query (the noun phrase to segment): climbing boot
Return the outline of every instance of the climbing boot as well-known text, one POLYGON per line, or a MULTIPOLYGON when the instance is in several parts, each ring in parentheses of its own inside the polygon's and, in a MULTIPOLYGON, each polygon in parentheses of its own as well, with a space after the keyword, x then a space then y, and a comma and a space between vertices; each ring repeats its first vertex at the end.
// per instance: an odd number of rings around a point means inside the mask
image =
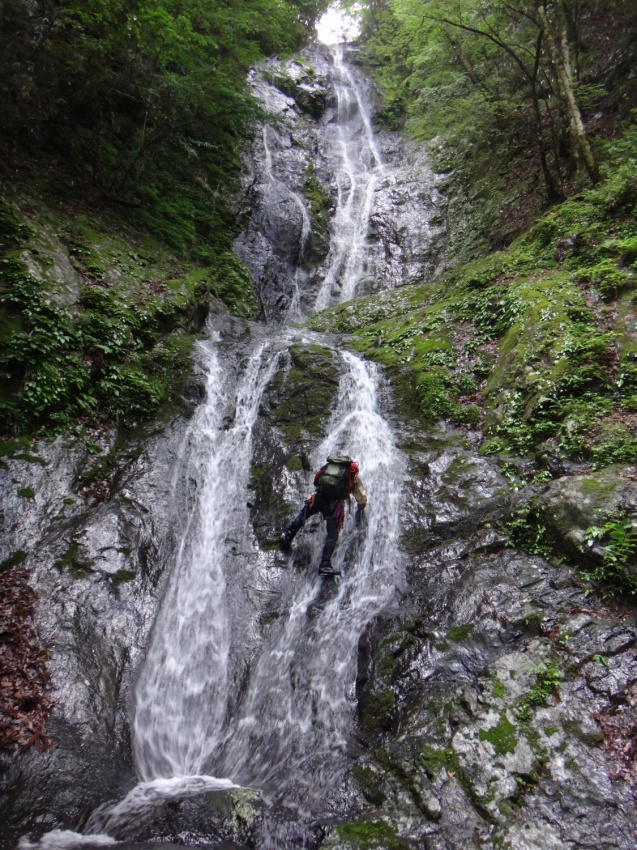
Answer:
POLYGON ((332 566, 331 562, 322 562, 319 567, 318 575, 322 577, 337 576, 341 575, 340 571, 332 566))
POLYGON ((294 537, 294 533, 291 529, 287 529, 280 537, 280 544, 282 549, 286 551, 290 549, 294 537))

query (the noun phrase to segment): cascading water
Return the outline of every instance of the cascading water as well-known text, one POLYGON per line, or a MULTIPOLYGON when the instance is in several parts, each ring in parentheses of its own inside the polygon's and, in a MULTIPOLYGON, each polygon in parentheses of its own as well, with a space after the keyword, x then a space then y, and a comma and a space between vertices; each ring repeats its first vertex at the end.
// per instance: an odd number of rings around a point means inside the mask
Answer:
POLYGON ((252 430, 262 389, 271 377, 277 360, 265 357, 266 343, 260 343, 249 361, 235 392, 233 425, 226 431, 221 427, 230 396, 227 379, 214 349, 205 351, 208 374, 207 400, 200 410, 189 435, 194 478, 202 487, 198 502, 188 518, 175 567, 156 622, 146 660, 136 691, 133 726, 136 763, 143 780, 202 774, 225 717, 228 689, 227 675, 231 630, 226 607, 224 564, 229 541, 244 539, 248 534, 248 516, 243 495, 248 480, 252 430), (227 487, 220 486, 220 475, 230 483, 227 487))
POLYGON ((382 173, 382 159, 374 138, 368 105, 363 101, 360 90, 343 58, 343 46, 333 47, 334 72, 334 86, 337 98, 337 120, 331 127, 328 142, 335 152, 340 167, 336 171, 337 203, 332 225, 332 233, 326 273, 316 298, 314 309, 319 311, 333 303, 352 299, 365 269, 365 246, 375 188, 382 173))
MULTIPOLYGON (((297 333, 279 329, 255 334, 258 339, 246 361, 238 367, 211 341, 200 344, 199 359, 207 374, 207 395, 189 427, 180 476, 192 482, 190 504, 184 507, 184 532, 133 696, 133 748, 141 782, 121 802, 101 806, 89 819, 84 833, 126 837, 128 826, 167 797, 183 798, 212 790, 241 786, 258 789, 269 804, 291 810, 288 820, 297 824, 296 842, 311 819, 320 814, 347 766, 347 749, 356 709, 355 686, 358 642, 367 623, 387 605, 401 573, 397 550, 402 459, 378 404, 381 379, 375 366, 345 352, 336 352, 342 367, 337 401, 325 439, 310 458, 315 469, 331 451, 346 452, 358 460, 370 503, 362 527, 348 515, 333 559, 343 578, 328 589, 314 570, 297 569, 294 557, 286 573, 288 588, 285 615, 264 637, 243 678, 231 672, 233 647, 243 636, 242 610, 228 600, 237 577, 237 549, 256 552, 246 500, 251 467, 262 460, 252 456, 253 432, 265 391, 297 333)), ((316 300, 317 308, 353 297, 361 277, 370 209, 382 162, 375 144, 368 109, 339 49, 334 52, 334 84, 338 101, 338 116, 330 143, 339 150, 338 197, 324 282, 316 300)), ((310 232, 310 222, 301 197, 278 182, 265 127, 263 133, 266 185, 274 198, 302 208, 299 264, 310 232)), ((266 823, 260 846, 281 849, 291 845, 273 822, 266 823)), ((324 532, 321 525, 310 521, 301 535, 313 540, 314 562, 318 561, 324 532)), ((288 317, 299 313, 299 275, 295 276, 288 317)), ((304 334, 303 341, 327 343, 313 334, 304 334)))
POLYGON ((240 783, 266 789, 289 804, 308 805, 325 795, 342 763, 339 758, 345 751, 354 708, 352 688, 355 679, 358 641, 366 623, 383 607, 395 587, 397 566, 395 552, 398 528, 398 504, 402 464, 389 427, 378 411, 377 394, 378 377, 374 367, 345 352, 339 395, 328 438, 314 452, 313 463, 319 467, 328 453, 346 449, 361 460, 370 503, 369 518, 364 528, 357 528, 349 517, 333 562, 343 571, 343 579, 308 622, 308 611, 318 595, 321 581, 315 573, 300 583, 291 604, 289 616, 272 642, 262 652, 238 717, 234 717, 215 758, 216 773, 240 783))

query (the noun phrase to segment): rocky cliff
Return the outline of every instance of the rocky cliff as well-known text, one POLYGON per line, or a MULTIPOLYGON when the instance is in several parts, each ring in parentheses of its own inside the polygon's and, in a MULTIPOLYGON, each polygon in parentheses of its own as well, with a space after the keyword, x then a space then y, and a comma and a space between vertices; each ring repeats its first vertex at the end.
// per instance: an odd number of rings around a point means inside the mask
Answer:
MULTIPOLYGON (((267 116, 257 127, 237 207, 246 224, 234 247, 251 274, 261 306, 261 324, 220 314, 214 298, 192 374, 174 394, 182 411, 138 435, 106 427, 80 429, 7 451, 2 478, 5 565, 22 561, 39 596, 34 620, 53 677, 52 750, 4 754, 5 848, 25 836, 40 846, 93 846, 103 832, 129 847, 168 842, 204 847, 455 848, 633 847, 634 838, 635 619, 627 590, 634 589, 635 470, 629 405, 602 387, 598 360, 611 378, 632 373, 634 301, 626 242, 631 222, 623 212, 604 249, 627 281, 596 302, 569 289, 578 256, 592 266, 599 235, 588 226, 583 252, 569 249, 563 224, 552 218, 538 237, 563 287, 543 288, 542 255, 525 247, 445 274, 445 180, 432 173, 423 154, 372 123, 374 92, 350 58, 313 50, 288 62, 270 62, 251 78, 267 116), (322 543, 320 525, 309 523, 289 557, 277 547, 280 530, 311 489, 312 471, 329 447, 345 443, 357 457, 370 492, 367 526, 360 530, 348 515, 337 555, 344 576, 336 588, 321 587, 313 573, 322 543), (233 779, 243 790, 213 790, 202 781, 158 791, 174 774, 155 768, 204 729, 198 772, 233 779), (582 332, 596 320, 621 323, 625 340, 615 360, 582 332), (591 396, 585 410, 564 407, 564 399, 577 400, 574 375, 585 381, 584 390, 612 400, 591 427, 591 396), (533 390, 543 369, 559 385, 550 408, 533 390), (184 707, 180 692, 197 683, 210 697, 184 707), (190 621, 198 624, 181 658, 170 656, 190 621), (156 656, 171 676, 155 680, 144 663, 156 656), (139 718, 170 715, 171 727, 144 726, 139 718), (300 326, 315 307, 332 307, 312 320, 313 331, 300 326), (211 612, 228 627, 210 639, 211 612), (219 550, 220 575, 208 586, 215 554, 219 550), (531 416, 560 404, 558 416, 531 416), (607 448, 610 421, 620 436, 607 448), (344 292, 359 297, 339 306, 344 292), (579 326, 568 338, 567 320, 579 326)), ((55 273, 70 293, 75 279, 62 252, 55 273)))

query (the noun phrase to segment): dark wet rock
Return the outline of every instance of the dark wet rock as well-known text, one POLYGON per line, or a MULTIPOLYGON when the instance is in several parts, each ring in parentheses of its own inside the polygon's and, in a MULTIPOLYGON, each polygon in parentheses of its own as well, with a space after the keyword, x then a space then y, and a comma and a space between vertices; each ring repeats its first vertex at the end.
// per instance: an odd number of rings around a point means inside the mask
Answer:
MULTIPOLYGON (((342 774, 308 824, 293 808, 270 811, 267 828, 262 825, 263 802, 249 795, 217 794, 167 802, 124 825, 118 835, 123 850, 156 846, 244 847, 391 848, 545 850, 609 847, 632 850, 637 823, 631 784, 615 773, 599 718, 629 705, 636 676, 636 627, 631 612, 585 594, 573 569, 515 550, 499 521, 533 500, 559 545, 579 558, 586 529, 602 515, 635 510, 634 488, 624 468, 614 466, 587 476, 547 452, 537 461, 560 479, 515 493, 496 460, 479 454, 479 436, 447 425, 426 431, 392 412, 406 454, 401 533, 394 559, 406 565, 393 599, 366 627, 359 642, 357 683, 347 696, 352 724, 341 754, 342 774)), ((43 644, 50 649, 57 704, 49 730, 58 747, 43 754, 2 755, 3 848, 13 848, 22 834, 37 836, 56 827, 81 829, 99 804, 122 798, 134 782, 127 704, 187 512, 201 483, 188 475, 174 483, 189 428, 185 415, 140 441, 112 433, 70 435, 36 449, 46 465, 12 459, 0 477, 4 509, 0 561, 22 551, 42 601, 35 621, 43 644), (17 490, 33 490, 27 505, 17 490)), ((295 331, 275 362, 254 429, 250 477, 244 496, 250 512, 247 534, 228 541, 233 570, 226 594, 242 633, 230 650, 228 716, 236 712, 265 640, 285 623, 299 585, 315 563, 322 541, 319 521, 309 522, 290 556, 278 550, 278 534, 311 489, 311 456, 327 431, 343 360, 316 336, 295 331)), ((250 82, 277 121, 258 126, 240 200, 247 223, 235 246, 250 268, 268 321, 284 317, 299 289, 301 307, 311 306, 326 261, 307 191, 309 167, 328 198, 335 200, 334 155, 322 145, 320 134, 336 117, 328 56, 318 49, 306 63, 271 63, 250 82)), ((374 190, 363 289, 392 288, 441 268, 446 210, 443 184, 421 155, 384 130, 375 134, 386 167, 374 190)), ((212 310, 207 326, 228 362, 244 366, 259 332, 241 321, 212 310)), ((204 394, 203 377, 195 371, 183 388, 183 411, 189 417, 204 394)), ((320 640, 315 625, 330 591, 325 588, 307 612, 307 646, 320 640)), ((234 413, 224 410, 219 427, 226 432, 234 426, 234 413)), ((525 476, 533 464, 532 459, 509 460, 525 476)), ((59 297, 73 301, 72 288, 59 297)))
POLYGON ((131 817, 109 829, 109 833, 119 841, 127 842, 173 842, 178 845, 209 846, 217 848, 221 846, 254 845, 262 814, 263 804, 258 793, 249 790, 241 789, 171 798, 140 809, 131 817))
MULTIPOLYGON (((274 545, 285 521, 292 518, 287 496, 289 487, 307 478, 310 468, 308 456, 311 446, 324 436, 333 408, 340 375, 339 365, 332 349, 312 343, 297 343, 290 346, 289 355, 274 375, 262 398, 259 420, 255 429, 255 457, 260 460, 252 468, 251 488, 254 494, 251 509, 257 539, 264 545, 274 545)), ((291 508, 295 512, 301 508, 299 504, 291 508)))
POLYGON ((582 248, 583 242, 581 233, 572 233, 557 242, 554 253, 555 260, 558 262, 563 262, 566 258, 576 256, 582 248))
MULTIPOLYGON (((242 192, 235 204, 250 220, 235 242, 235 250, 249 268, 267 320, 280 320, 291 309, 309 314, 330 262, 327 234, 330 215, 334 213, 339 193, 335 176, 342 167, 342 142, 334 130, 338 112, 333 78, 333 60, 326 48, 311 47, 301 57, 282 62, 271 59, 251 75, 251 88, 265 110, 278 120, 257 126, 250 158, 246 162, 242 192)), ((374 187, 358 295, 393 288, 436 274, 444 265, 443 253, 446 230, 444 180, 433 172, 425 153, 404 142, 398 134, 376 130, 374 138, 383 161, 374 187)), ((372 85, 356 70, 351 70, 366 99, 375 100, 372 85)))
POLYGON ((170 497, 172 468, 185 431, 185 422, 178 419, 157 436, 142 443, 116 444, 114 433, 94 437, 89 449, 81 434, 37 445, 37 453, 46 464, 7 460, 8 471, 0 471, 5 533, 0 554, 19 548, 27 553, 25 565, 31 568, 31 582, 40 596, 35 623, 42 644, 47 648, 54 685, 54 712, 48 729, 57 746, 43 755, 28 753, 13 762, 1 781, 6 802, 5 823, 18 831, 31 825, 38 814, 45 810, 57 826, 69 827, 132 776, 128 725, 124 697, 147 640, 161 586, 161 575, 175 544, 175 505, 170 497), (110 497, 97 503, 81 494, 87 478, 102 481, 108 476, 110 497), (27 512, 16 492, 15 480, 35 491, 32 507, 27 512))
MULTIPOLYGON (((392 825, 406 846, 449 850, 461 846, 521 848, 612 846, 629 849, 637 823, 629 784, 612 780, 598 713, 627 702, 629 682, 635 681, 634 626, 598 600, 586 597, 571 567, 553 568, 543 560, 505 548, 506 538, 489 528, 470 530, 485 514, 508 508, 507 487, 465 448, 412 456, 413 497, 404 530, 410 566, 399 612, 385 616, 369 629, 359 651, 359 705, 373 700, 384 722, 367 723, 361 714, 360 735, 370 752, 352 774, 373 814, 366 817, 392 825), (443 513, 447 504, 454 506, 449 518, 442 541, 430 516, 443 513), (453 469, 454 452, 465 461, 453 469), (547 670, 556 677, 545 685, 547 670)), ((595 475, 591 487, 597 497, 588 499, 585 477, 556 482, 546 493, 561 529, 588 523, 602 496, 615 509, 624 497, 625 483, 612 468, 595 475)), ((326 847, 342 848, 356 845, 332 837, 326 847)))

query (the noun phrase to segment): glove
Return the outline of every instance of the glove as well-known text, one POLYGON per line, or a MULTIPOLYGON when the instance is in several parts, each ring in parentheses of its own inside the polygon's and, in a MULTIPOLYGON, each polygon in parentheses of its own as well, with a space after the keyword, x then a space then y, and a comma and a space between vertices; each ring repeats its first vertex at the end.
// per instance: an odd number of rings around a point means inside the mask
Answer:
POLYGON ((357 526, 361 525, 363 521, 365 508, 358 505, 355 517, 355 521, 357 526))

